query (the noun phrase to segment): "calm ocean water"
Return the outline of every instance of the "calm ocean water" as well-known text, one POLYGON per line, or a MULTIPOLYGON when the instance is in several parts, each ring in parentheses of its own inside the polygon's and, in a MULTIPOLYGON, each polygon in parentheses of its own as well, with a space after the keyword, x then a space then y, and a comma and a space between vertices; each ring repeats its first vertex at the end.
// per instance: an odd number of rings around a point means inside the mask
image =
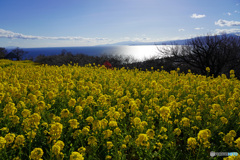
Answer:
POLYGON ((61 53, 63 49, 74 54, 81 53, 92 56, 99 56, 103 54, 109 54, 127 56, 131 56, 137 61, 141 61, 145 59, 147 59, 153 56, 159 55, 159 52, 156 45, 141 45, 137 46, 133 45, 135 46, 99 46, 79 47, 61 47, 41 48, 20 48, 28 52, 23 58, 23 59, 32 57, 34 60, 38 55, 42 54, 47 56, 50 55, 57 55, 61 53))

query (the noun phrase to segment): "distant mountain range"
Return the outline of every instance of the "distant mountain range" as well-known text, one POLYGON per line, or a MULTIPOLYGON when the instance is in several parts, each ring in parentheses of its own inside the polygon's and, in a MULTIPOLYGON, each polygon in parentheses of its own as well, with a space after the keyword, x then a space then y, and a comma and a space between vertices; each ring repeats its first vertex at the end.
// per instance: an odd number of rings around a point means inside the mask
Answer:
MULTIPOLYGON (((153 42, 147 42, 131 41, 125 41, 112 44, 106 44, 109 45, 170 45, 175 44, 180 45, 184 45, 186 42, 187 41, 194 39, 195 38, 190 38, 190 39, 174 40, 167 41, 153 42)), ((239 33, 230 33, 232 34, 228 34, 226 35, 233 36, 239 37, 240 35, 239 33)), ((202 36, 203 39, 206 36, 202 36)), ((221 36, 220 34, 219 36, 221 36)))
POLYGON ((176 44, 180 45, 184 44, 187 39, 183 40, 177 40, 169 41, 153 42, 148 42, 132 41, 125 41, 112 44, 106 44, 109 45, 169 45, 174 43, 178 43, 176 44))

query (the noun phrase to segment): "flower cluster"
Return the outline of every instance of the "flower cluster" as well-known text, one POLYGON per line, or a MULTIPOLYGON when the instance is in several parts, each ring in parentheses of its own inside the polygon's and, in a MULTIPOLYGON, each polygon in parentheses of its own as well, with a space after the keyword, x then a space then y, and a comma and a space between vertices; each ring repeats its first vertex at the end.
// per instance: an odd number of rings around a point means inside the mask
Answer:
POLYGON ((205 68, 209 76, 195 75, 190 70, 187 74, 181 73, 179 69, 169 72, 151 69, 150 71, 132 70, 112 68, 109 63, 104 66, 88 65, 81 67, 76 64, 59 66, 37 65, 30 61, 18 61, 0 60, 0 158, 5 159, 32 159, 36 160, 47 159, 54 159, 58 160, 67 159, 143 159, 169 159, 169 157, 180 157, 180 159, 210 159, 209 151, 220 147, 223 150, 239 151, 240 147, 239 129, 240 103, 240 81, 234 77, 234 71, 230 71, 230 80, 224 74, 216 78, 210 76, 211 71, 209 67, 205 68))

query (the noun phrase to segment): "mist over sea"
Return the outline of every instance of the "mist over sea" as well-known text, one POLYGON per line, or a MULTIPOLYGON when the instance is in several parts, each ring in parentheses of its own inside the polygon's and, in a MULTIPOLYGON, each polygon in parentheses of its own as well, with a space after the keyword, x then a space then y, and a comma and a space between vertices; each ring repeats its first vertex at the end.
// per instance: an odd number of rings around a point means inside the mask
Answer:
MULTIPOLYGON (((159 55, 159 50, 157 49, 165 46, 147 45, 135 45, 129 46, 125 45, 123 46, 97 46, 77 47, 59 47, 39 48, 19 48, 22 49, 28 52, 23 58, 23 59, 27 59, 31 57, 34 59, 39 55, 41 54, 47 56, 52 55, 56 55, 61 54, 62 50, 66 50, 67 52, 71 52, 72 54, 76 54, 80 53, 85 54, 91 56, 100 56, 104 54, 111 55, 116 55, 129 56, 133 57, 136 61, 142 61, 146 59, 150 58, 153 56, 159 55)), ((12 50, 8 50, 9 53, 12 50)))

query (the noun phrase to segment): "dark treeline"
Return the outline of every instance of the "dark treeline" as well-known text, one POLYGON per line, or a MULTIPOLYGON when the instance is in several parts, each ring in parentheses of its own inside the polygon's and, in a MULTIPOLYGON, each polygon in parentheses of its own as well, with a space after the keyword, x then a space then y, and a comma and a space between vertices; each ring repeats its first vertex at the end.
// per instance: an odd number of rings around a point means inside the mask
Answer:
MULTIPOLYGON (((0 47, 0 59, 4 59, 17 60, 23 60, 23 57, 26 53, 27 55, 27 52, 23 50, 18 48, 18 47, 14 49, 13 49, 9 54, 5 48, 0 47)), ((30 60, 33 60, 31 57, 30 60)))
POLYGON ((46 56, 44 55, 40 55, 35 58, 35 62, 41 64, 55 65, 60 66, 64 64, 64 65, 68 65, 69 63, 73 64, 77 64, 80 66, 84 66, 87 64, 91 64, 95 63, 95 65, 99 65, 97 64, 104 65, 102 64, 106 61, 109 61, 113 66, 119 68, 124 66, 124 63, 128 63, 134 58, 129 57, 125 57, 118 55, 107 55, 95 56, 91 56, 83 54, 73 54, 70 52, 65 51, 67 50, 63 50, 61 54, 55 55, 46 56))

